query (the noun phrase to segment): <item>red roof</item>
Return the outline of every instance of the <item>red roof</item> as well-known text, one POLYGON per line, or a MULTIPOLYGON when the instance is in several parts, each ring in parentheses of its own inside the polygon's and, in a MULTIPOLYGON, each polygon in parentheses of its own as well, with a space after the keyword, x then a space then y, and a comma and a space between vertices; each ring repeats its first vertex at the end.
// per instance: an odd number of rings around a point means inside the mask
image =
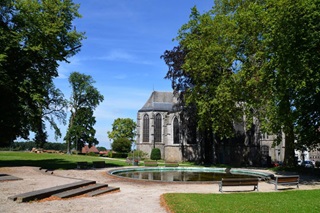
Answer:
POLYGON ((93 146, 89 148, 88 144, 87 146, 86 144, 82 149, 82 153, 88 153, 92 152, 95 153, 99 153, 99 152, 95 146, 93 146))

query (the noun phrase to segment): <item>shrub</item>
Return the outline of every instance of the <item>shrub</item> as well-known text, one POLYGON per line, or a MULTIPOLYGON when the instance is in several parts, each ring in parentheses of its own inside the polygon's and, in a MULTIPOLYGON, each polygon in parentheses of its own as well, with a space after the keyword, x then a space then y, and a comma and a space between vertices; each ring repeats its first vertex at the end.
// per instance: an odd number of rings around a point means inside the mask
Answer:
POLYGON ((108 152, 108 157, 111 158, 113 157, 113 152, 111 151, 108 152))
POLYGON ((127 138, 118 138, 116 139, 115 139, 111 145, 112 146, 112 150, 116 152, 123 153, 129 153, 131 149, 132 142, 127 138))
POLYGON ((154 148, 153 150, 152 148, 151 155, 150 156, 151 160, 160 160, 161 158, 161 152, 159 148, 154 148))
POLYGON ((112 153, 112 158, 125 158, 129 155, 127 153, 112 153))
POLYGON ((316 161, 315 163, 315 167, 319 168, 320 166, 320 161, 316 161))
POLYGON ((90 152, 85 155, 90 156, 98 156, 100 155, 93 152, 90 152))
POLYGON ((132 158, 134 155, 134 157, 138 157, 138 155, 140 159, 144 159, 147 155, 148 154, 140 150, 134 150, 132 154, 132 152, 128 153, 128 157, 132 158))

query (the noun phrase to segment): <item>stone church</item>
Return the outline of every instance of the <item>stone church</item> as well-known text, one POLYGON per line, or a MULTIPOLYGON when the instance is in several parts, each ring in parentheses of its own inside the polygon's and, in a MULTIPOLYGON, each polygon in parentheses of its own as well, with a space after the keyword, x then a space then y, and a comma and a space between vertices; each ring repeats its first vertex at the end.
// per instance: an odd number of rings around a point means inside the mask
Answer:
MULTIPOLYGON (((137 117, 137 149, 142 151, 150 155, 152 148, 160 148, 162 158, 166 161, 175 161, 179 162, 184 161, 197 161, 201 148, 200 143, 196 140, 191 141, 186 139, 182 133, 181 124, 179 113, 174 106, 179 102, 172 92, 165 92, 153 91, 151 95, 145 104, 138 112, 137 117)), ((277 146, 272 146, 274 137, 263 134, 257 134, 255 132, 253 137, 259 137, 259 140, 250 140, 246 142, 238 139, 234 140, 228 140, 217 143, 216 147, 212 147, 212 151, 216 153, 218 159, 214 160, 219 163, 231 164, 235 162, 247 165, 261 165, 266 164, 267 155, 273 161, 279 161, 283 160, 285 145, 282 143, 277 146), (244 158, 242 153, 246 153, 244 158)))
POLYGON ((195 160, 193 154, 198 147, 193 144, 188 144, 184 141, 180 135, 180 127, 179 112, 174 110, 174 106, 177 102, 177 97, 174 96, 172 92, 165 92, 153 91, 150 97, 144 105, 138 112, 137 119, 137 149, 149 154, 153 148, 160 148, 162 159, 169 161, 176 161, 180 162, 186 160, 195 160), (189 155, 188 157, 182 156, 183 151, 182 148, 188 150, 189 155))

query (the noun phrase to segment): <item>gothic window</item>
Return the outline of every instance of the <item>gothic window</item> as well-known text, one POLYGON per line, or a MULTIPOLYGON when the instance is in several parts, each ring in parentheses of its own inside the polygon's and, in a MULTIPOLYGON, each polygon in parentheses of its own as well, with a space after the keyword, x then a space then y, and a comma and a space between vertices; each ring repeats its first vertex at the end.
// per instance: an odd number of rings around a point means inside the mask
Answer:
POLYGON ((266 145, 262 145, 261 148, 261 154, 264 156, 269 156, 269 147, 266 145))
POLYGON ((146 113, 143 118, 143 142, 149 142, 149 117, 146 113))
POLYGON ((173 138, 174 136, 173 140, 174 139, 173 143, 175 144, 179 144, 180 143, 179 138, 179 123, 177 118, 174 118, 173 125, 173 138))
POLYGON ((162 121, 161 114, 157 113, 159 114, 156 114, 155 118, 154 127, 154 141, 157 142, 161 142, 162 125, 162 121))

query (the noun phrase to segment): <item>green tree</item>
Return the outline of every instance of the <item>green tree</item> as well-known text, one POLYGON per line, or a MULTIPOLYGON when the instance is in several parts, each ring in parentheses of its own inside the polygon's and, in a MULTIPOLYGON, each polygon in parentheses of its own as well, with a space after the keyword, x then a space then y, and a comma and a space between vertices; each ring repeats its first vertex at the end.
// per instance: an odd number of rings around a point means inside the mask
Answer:
MULTIPOLYGON (((57 70, 59 61, 65 61, 79 51, 81 41, 84 37, 83 33, 78 33, 72 25, 73 19, 81 17, 77 11, 79 6, 75 4, 70 0, 45 0, 41 1, 33 0, 2 0, 0 4, 0 91, 2 103, 0 107, 0 146, 5 146, 10 143, 18 137, 27 139, 30 131, 38 131, 43 127, 40 109, 49 109, 44 100, 49 96, 48 85, 52 83, 53 78, 58 76, 57 70)), ((39 132, 40 136, 44 134, 39 132)))
POLYGON ((133 119, 127 118, 119 118, 115 120, 114 121, 112 125, 112 131, 108 131, 107 133, 109 138, 113 140, 115 140, 119 138, 127 138, 132 142, 134 142, 136 134, 136 122, 133 121, 133 119))
POLYGON ((131 146, 132 142, 127 138, 117 138, 112 142, 111 146, 113 151, 121 153, 129 153, 131 150, 131 146))
POLYGON ((38 107, 39 115, 39 120, 37 124, 37 129, 33 130, 36 134, 34 139, 38 147, 43 148, 44 144, 45 144, 47 139, 47 135, 45 129, 45 122, 46 120, 54 131, 56 141, 61 136, 61 132, 57 125, 56 120, 65 125, 66 123, 66 116, 67 101, 64 97, 63 93, 59 89, 55 88, 53 83, 47 85, 48 96, 44 98, 44 104, 40 107, 38 107))
MULTIPOLYGON (((198 118, 198 130, 207 130, 209 147, 212 132, 219 137, 229 137, 234 134, 233 123, 241 121, 244 115, 245 133, 254 127, 256 133, 263 131, 276 134, 283 132, 285 136, 286 151, 284 163, 289 166, 294 165, 294 157, 295 139, 300 143, 313 147, 319 143, 319 122, 320 118, 319 107, 319 84, 320 78, 318 70, 320 55, 318 50, 320 36, 319 14, 320 1, 304 0, 291 1, 287 0, 248 1, 236 0, 227 1, 223 0, 216 0, 213 9, 201 16, 194 7, 192 11, 190 21, 181 27, 177 39, 179 43, 179 47, 183 52, 183 58, 176 66, 170 64, 174 71, 170 73, 170 67, 167 75, 174 82, 178 82, 174 86, 184 83, 190 83, 188 87, 182 89, 186 105, 195 104, 198 118)), ((179 58, 177 54, 171 57, 179 58)))
POLYGON ((95 147, 100 151, 106 151, 108 150, 104 147, 95 147))
POLYGON ((269 61, 268 66, 265 70, 266 75, 269 79, 271 91, 273 95, 272 98, 274 108, 272 116, 274 117, 273 127, 279 127, 285 135, 285 144, 286 148, 285 157, 285 164, 292 167, 295 163, 294 158, 295 139, 301 144, 305 144, 310 147, 319 145, 319 126, 320 116, 318 107, 320 99, 319 92, 320 78, 319 69, 320 55, 319 51, 320 39, 320 24, 318 20, 320 19, 320 1, 304 0, 298 0, 293 2, 286 0, 276 1, 270 0, 268 6, 270 5, 266 19, 267 26, 269 30, 266 34, 267 42, 269 49, 268 55, 272 55, 272 60, 269 61))
POLYGON ((79 151, 83 148, 84 143, 88 143, 90 146, 94 144, 99 144, 95 137, 95 130, 93 127, 96 121, 94 115, 93 117, 93 112, 100 102, 102 102, 104 98, 99 92, 93 85, 95 82, 90 75, 81 74, 77 72, 72 72, 69 77, 69 82, 72 88, 72 92, 71 99, 69 103, 70 107, 71 117, 70 115, 69 126, 65 138, 67 145, 67 152, 70 153, 71 145, 79 151))
MULTIPOLYGON (((232 49, 229 46, 229 44, 223 33, 230 27, 226 24, 225 26, 221 24, 223 17, 213 19, 210 13, 200 15, 195 7, 193 7, 189 22, 181 27, 178 37, 175 39, 179 41, 179 46, 171 52, 165 52, 164 58, 169 67, 169 71, 166 77, 173 81, 174 90, 179 92, 184 96, 179 99, 188 107, 183 107, 184 115, 192 116, 192 111, 197 113, 197 128, 198 136, 202 144, 204 155, 204 162, 209 163, 214 160, 213 151, 215 137, 220 136, 221 138, 234 136, 234 130, 233 123, 241 118, 239 110, 235 104, 235 79, 232 72, 232 60, 234 56, 232 49), (193 110, 188 113, 185 110, 193 110)), ((191 119, 182 119, 187 121, 191 119)))

